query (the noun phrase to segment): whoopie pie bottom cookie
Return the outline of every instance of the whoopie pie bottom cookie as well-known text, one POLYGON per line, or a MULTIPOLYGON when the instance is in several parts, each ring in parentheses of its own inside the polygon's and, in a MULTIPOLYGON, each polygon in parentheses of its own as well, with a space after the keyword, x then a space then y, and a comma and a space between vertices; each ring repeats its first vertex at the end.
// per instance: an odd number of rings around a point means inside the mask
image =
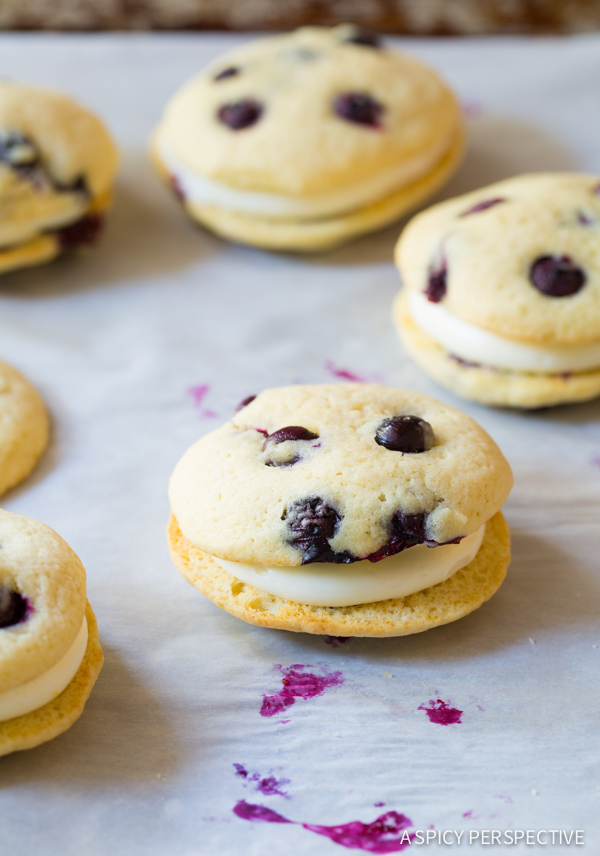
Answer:
POLYGON ((66 731, 79 717, 103 664, 103 659, 95 617, 86 597, 85 572, 79 559, 67 544, 52 529, 37 521, 0 510, 0 701, 0 756, 39 745, 66 731))
POLYGON ((459 411, 417 393, 364 384, 339 384, 266 390, 237 412, 230 422, 198 441, 179 461, 170 483, 171 516, 167 535, 173 561, 182 575, 218 606, 250 624, 293 631, 344 636, 400 636, 418 632, 462 618, 489 598, 503 582, 510 559, 510 536, 500 509, 512 485, 511 471, 498 448, 480 426, 459 411))

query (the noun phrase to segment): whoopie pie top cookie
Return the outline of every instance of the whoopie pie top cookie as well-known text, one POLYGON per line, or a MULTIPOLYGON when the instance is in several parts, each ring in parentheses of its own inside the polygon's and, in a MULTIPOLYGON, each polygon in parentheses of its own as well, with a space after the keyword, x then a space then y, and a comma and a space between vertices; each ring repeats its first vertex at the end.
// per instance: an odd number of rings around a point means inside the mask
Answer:
POLYGON ((99 119, 64 94, 0 80, 0 272, 48 261, 64 251, 93 241, 101 229, 103 214, 110 201, 111 189, 117 165, 117 151, 108 133, 99 119))
POLYGON ((153 153, 158 166, 185 203, 190 214, 227 237, 268 247, 316 250, 391 221, 434 190, 456 166, 463 149, 463 124, 455 96, 434 72, 417 60, 387 49, 380 40, 347 24, 330 29, 310 27, 246 44, 221 57, 183 87, 170 101, 153 138, 153 153))
POLYGON ((394 310, 409 351, 442 382, 464 394, 491 403, 538 406, 600 395, 600 177, 575 173, 521 175, 434 206, 413 219, 400 237, 395 254, 405 288, 394 310))
MULTIPOLYGON (((499 511, 513 483, 508 465, 492 439, 465 414, 418 393, 365 384, 339 384, 268 389, 239 411, 230 422, 198 441, 187 451, 173 472, 169 494, 174 518, 170 538, 176 565, 190 579, 190 554, 210 559, 212 580, 200 588, 211 597, 211 586, 222 571, 287 601, 321 607, 345 607, 407 595, 443 581, 473 560, 482 545, 486 523, 499 511)), ((314 632, 332 632, 295 626, 277 625, 314 632)))
POLYGON ((102 654, 98 641, 94 616, 87 602, 85 572, 79 559, 67 544, 51 529, 38 521, 0 510, 0 699, 0 755, 44 742, 69 727, 80 714, 102 664, 102 654))

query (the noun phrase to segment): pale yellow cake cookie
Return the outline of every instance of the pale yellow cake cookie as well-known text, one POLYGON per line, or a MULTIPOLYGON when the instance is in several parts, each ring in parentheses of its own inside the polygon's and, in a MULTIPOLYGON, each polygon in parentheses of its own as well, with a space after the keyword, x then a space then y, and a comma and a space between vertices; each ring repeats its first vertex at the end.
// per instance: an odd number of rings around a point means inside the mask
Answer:
POLYGON ((0 362, 0 495, 24 479, 31 472, 47 445, 49 437, 49 419, 42 399, 34 388, 25 377, 10 365, 0 362))
POLYGON ((331 29, 311 27, 250 43, 223 56, 173 96, 152 138, 152 157, 161 175, 168 180, 192 217, 225 237, 269 249, 320 250, 391 222, 432 194, 456 168, 464 149, 464 125, 456 99, 437 74, 416 59, 385 48, 384 44, 348 24, 331 29))
POLYGON ((92 243, 100 232, 105 212, 110 203, 118 153, 110 136, 98 118, 66 96, 50 90, 35 88, 8 81, 0 81, 0 273, 49 261, 63 252, 92 243))
POLYGON ((575 173, 541 174, 514 177, 435 206, 414 218, 401 235, 395 254, 405 289, 394 305, 394 317, 405 344, 414 359, 441 383, 460 394, 487 404, 532 408, 585 400, 600 395, 600 176, 575 173))
POLYGON ((402 635, 459 618, 491 596, 505 576, 509 552, 508 532, 499 511, 513 485, 510 468, 492 439, 469 416, 419 393, 365 384, 331 384, 266 390, 238 411, 230 422, 201 439, 184 454, 174 471, 169 487, 172 515, 168 536, 173 558, 180 572, 218 605, 254 624, 336 635, 402 635), (420 612, 409 620, 418 602, 420 612), (381 624, 373 617, 381 610, 381 624))
POLYGON ((47 526, 35 520, 0 510, 0 695, 0 755, 38 745, 67 729, 80 715, 103 662, 95 618, 86 598, 85 571, 79 559, 63 539, 47 526))

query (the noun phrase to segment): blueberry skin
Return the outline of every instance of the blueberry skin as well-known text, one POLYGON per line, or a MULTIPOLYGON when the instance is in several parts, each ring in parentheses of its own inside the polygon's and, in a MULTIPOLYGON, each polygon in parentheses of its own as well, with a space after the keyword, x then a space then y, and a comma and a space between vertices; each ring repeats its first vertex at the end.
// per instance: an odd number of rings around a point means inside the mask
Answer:
POLYGON ((530 281, 536 289, 546 296, 559 298, 575 294, 585 285, 586 277, 584 271, 567 256, 552 256, 548 255, 539 257, 532 263, 529 274, 530 281))
POLYGON ((242 130, 252 126, 258 122, 264 111, 262 104, 255 100, 250 98, 246 98, 233 103, 223 105, 218 111, 217 116, 220 122, 235 131, 242 130))
POLYGON ((19 594, 6 587, 0 588, 0 629, 10 627, 20 623, 26 618, 28 611, 28 607, 26 599, 19 594))
POLYGON ((410 415, 401 415, 386 419, 378 426, 375 436, 375 443, 391 451, 396 451, 413 454, 427 451, 435 445, 435 439, 432 427, 429 423, 419 417, 410 415))

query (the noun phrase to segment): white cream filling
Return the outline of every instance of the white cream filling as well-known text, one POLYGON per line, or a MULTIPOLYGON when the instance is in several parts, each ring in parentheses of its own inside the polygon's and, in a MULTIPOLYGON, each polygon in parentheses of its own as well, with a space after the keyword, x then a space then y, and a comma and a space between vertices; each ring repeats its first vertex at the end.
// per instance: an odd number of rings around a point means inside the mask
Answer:
POLYGON ((68 685, 72 681, 82 662, 86 650, 88 638, 88 628, 85 616, 82 625, 74 641, 65 654, 57 663, 40 676, 17 687, 0 693, 0 722, 8 720, 34 711, 56 698, 68 685))
POLYGON ((460 543, 444 545, 433 548, 422 545, 413 546, 400 553, 375 563, 365 560, 349 564, 314 563, 295 567, 279 567, 234 562, 212 557, 217 564, 238 579, 268 593, 293 602, 314 606, 343 607, 402 597, 422 590, 445 580, 472 561, 481 546, 485 530, 485 524, 474 533, 464 538, 460 543))
POLYGON ((497 368, 546 374, 586 371, 600 367, 600 343, 580 345, 534 345, 512 341, 478 327, 449 312, 442 304, 431 302, 420 292, 408 292, 409 310, 416 324, 448 352, 466 361, 497 368))
POLYGON ((429 173, 441 159, 450 145, 446 139, 429 150, 407 159, 376 175, 340 190, 303 197, 295 197, 282 194, 240 190, 211 179, 191 170, 176 156, 170 143, 159 133, 157 145, 160 156, 167 170, 176 180, 186 200, 195 205, 215 206, 225 210, 276 218, 299 220, 321 219, 360 208, 388 196, 429 173))

